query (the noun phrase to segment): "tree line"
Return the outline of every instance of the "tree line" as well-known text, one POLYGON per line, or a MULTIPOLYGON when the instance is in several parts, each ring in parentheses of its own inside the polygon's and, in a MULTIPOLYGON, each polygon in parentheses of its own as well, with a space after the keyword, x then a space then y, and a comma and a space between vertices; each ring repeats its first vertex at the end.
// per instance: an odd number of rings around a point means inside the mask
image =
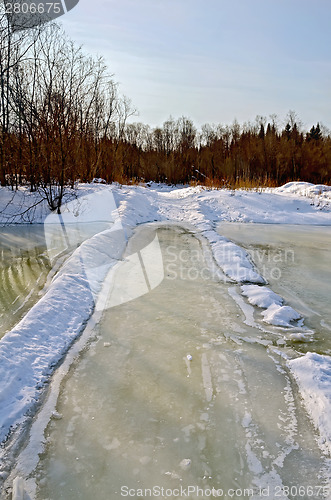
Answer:
MULTIPOLYGON (((302 180, 315 183, 331 183, 331 133, 318 123, 307 132, 303 131, 295 112, 289 111, 283 127, 279 127, 276 115, 272 115, 269 122, 266 117, 257 116, 255 122, 241 125, 235 120, 231 126, 204 124, 199 131, 189 118, 182 117, 176 120, 170 118, 162 126, 154 129, 139 123, 126 125, 119 147, 121 152, 121 165, 116 165, 124 179, 140 179, 174 183, 187 183, 193 181, 210 185, 235 187, 243 185, 250 186, 264 185, 271 186, 283 184, 291 180, 302 180)), ((109 181, 111 172, 106 162, 104 170, 99 174, 109 181)))
POLYGON ((18 32, 12 32, 6 16, 0 14, 0 184, 15 189, 24 185, 32 191, 39 190, 47 200, 51 210, 59 209, 66 189, 75 186, 76 181, 89 182, 96 178, 124 183, 146 181, 166 182, 171 184, 195 182, 218 186, 257 185, 278 185, 290 180, 303 180, 318 183, 330 183, 331 147, 331 134, 318 123, 305 133, 294 111, 289 113, 282 127, 274 114, 268 119, 259 115, 254 122, 241 125, 236 121, 228 126, 205 124, 198 130, 190 118, 167 119, 161 127, 153 128, 141 123, 128 123, 128 118, 135 113, 130 100, 120 95, 116 84, 103 59, 88 56, 68 38, 56 23, 18 32))

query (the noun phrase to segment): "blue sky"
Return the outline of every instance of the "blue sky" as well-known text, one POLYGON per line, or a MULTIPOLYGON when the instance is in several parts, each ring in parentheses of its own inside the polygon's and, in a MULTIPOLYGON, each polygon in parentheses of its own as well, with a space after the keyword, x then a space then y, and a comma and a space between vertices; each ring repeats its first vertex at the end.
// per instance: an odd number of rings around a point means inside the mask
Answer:
POLYGON ((205 122, 231 124, 235 118, 241 123, 254 120, 256 115, 268 116, 273 113, 278 114, 280 125, 290 109, 295 111, 302 120, 304 128, 309 128, 318 121, 331 129, 331 0, 96 0, 80 0, 79 4, 61 19, 67 33, 89 53, 103 55, 115 80, 120 83, 120 90, 131 99, 140 114, 134 119, 154 126, 160 125, 171 115, 176 118, 183 115, 192 118, 198 126, 205 122))

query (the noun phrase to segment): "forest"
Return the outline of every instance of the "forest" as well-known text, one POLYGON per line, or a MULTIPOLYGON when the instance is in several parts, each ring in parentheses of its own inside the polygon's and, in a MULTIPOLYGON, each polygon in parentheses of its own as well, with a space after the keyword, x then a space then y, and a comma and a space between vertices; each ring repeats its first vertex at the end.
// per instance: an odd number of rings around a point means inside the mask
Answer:
POLYGON ((120 95, 118 87, 104 60, 87 55, 68 38, 61 27, 55 23, 13 33, 4 14, 0 19, 0 184, 15 190, 22 186, 43 192, 51 209, 60 209, 65 189, 74 187, 77 182, 90 182, 96 177, 108 182, 130 183, 154 181, 172 184, 185 183, 200 183, 215 187, 264 186, 276 186, 292 180, 329 184, 331 180, 331 133, 317 122, 310 130, 304 130, 295 112, 291 110, 285 118, 257 116, 254 122, 239 124, 235 119, 231 125, 205 124, 198 129, 189 117, 169 118, 159 128, 132 121, 136 114, 129 98, 120 95))

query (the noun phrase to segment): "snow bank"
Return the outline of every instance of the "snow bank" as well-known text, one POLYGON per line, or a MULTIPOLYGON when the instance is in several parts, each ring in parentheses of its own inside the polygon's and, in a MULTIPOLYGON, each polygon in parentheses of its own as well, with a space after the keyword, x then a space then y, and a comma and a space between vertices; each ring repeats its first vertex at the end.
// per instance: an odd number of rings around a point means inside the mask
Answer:
POLYGON ((217 263, 228 277, 239 283, 242 282, 259 283, 263 284, 265 281, 255 270, 253 265, 249 258, 248 254, 240 247, 225 238, 215 234, 213 234, 214 232, 209 231, 202 233, 210 242, 214 257, 217 263))
POLYGON ((299 358, 288 361, 288 365, 292 372, 298 384, 300 392, 307 410, 314 424, 320 435, 319 442, 320 448, 326 453, 331 455, 331 421, 330 417, 331 413, 331 357, 310 352, 299 358))
MULTIPOLYGON (((43 192, 36 191, 31 193, 27 187, 22 187, 16 191, 12 191, 10 188, 0 186, 0 224, 7 224, 44 223, 46 219, 51 213, 43 192)), ((63 204, 69 204, 72 202, 76 203, 83 200, 88 194, 94 194, 103 193, 106 188, 107 192, 113 189, 113 186, 106 186, 95 184, 79 184, 75 190, 68 190, 64 197, 63 204)), ((95 215, 94 221, 97 220, 96 215, 101 215, 99 213, 95 215)))
POLYGON ((275 188, 275 192, 278 193, 295 194, 301 196, 321 195, 323 193, 329 193, 331 196, 331 186, 323 185, 320 184, 318 185, 306 182, 290 182, 278 188, 275 188))
POLYGON ((151 191, 146 188, 139 186, 133 186, 131 187, 126 186, 112 190, 118 208, 118 212, 122 225, 125 229, 128 235, 133 231, 131 230, 139 224, 157 221, 167 220, 167 218, 161 213, 158 201, 159 194, 155 191, 151 191))
POLYGON ((184 199, 195 194, 199 194, 200 193, 205 189, 201 186, 197 186, 191 187, 185 187, 177 189, 174 189, 165 193, 161 191, 161 196, 166 196, 167 198, 176 199, 184 199))
POLYGON ((17 191, 12 191, 11 189, 4 187, 0 187, 0 223, 4 224, 11 223, 43 223, 49 212, 46 201, 42 199, 38 192, 31 192, 26 188, 21 188, 17 191))
POLYGON ((302 319, 301 315, 290 306, 283 305, 283 299, 267 287, 264 287, 256 285, 243 285, 241 288, 243 295, 247 297, 250 304, 255 305, 266 310, 262 312, 263 319, 267 323, 275 326, 279 326, 289 328, 293 327, 293 322, 302 319))
POLYGON ((96 235, 81 245, 69 259, 61 271, 54 279, 48 291, 15 328, 4 336, 0 343, 0 399, 1 403, 0 412, 0 441, 4 440, 12 427, 17 426, 34 406, 40 395, 40 390, 55 366, 81 332, 84 324, 90 316, 94 307, 94 300, 100 289, 103 281, 110 268, 117 262, 117 258, 123 250, 125 242, 115 248, 114 243, 114 231, 110 229, 96 235))
POLYGON ((290 306, 280 306, 276 304, 273 304, 267 308, 265 312, 261 312, 265 322, 276 326, 280 326, 290 328, 293 321, 301 319, 301 315, 290 306))
POLYGON ((294 195, 297 197, 305 197, 310 199, 312 205, 321 210, 330 209, 331 207, 331 186, 323 185, 317 185, 305 182, 290 182, 274 190, 276 193, 284 195, 294 195))
POLYGON ((265 308, 266 309, 273 305, 282 305, 283 301, 282 297, 281 297, 268 288, 267 287, 263 287, 256 285, 243 285, 241 288, 243 295, 247 297, 250 304, 255 305, 261 308, 265 308))

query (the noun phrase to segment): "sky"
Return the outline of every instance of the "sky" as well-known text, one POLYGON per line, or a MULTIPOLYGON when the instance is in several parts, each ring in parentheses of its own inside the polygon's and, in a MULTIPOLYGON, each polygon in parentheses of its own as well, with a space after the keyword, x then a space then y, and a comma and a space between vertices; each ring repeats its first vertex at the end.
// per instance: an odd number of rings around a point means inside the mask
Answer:
POLYGON ((231 124, 235 119, 242 123, 255 120, 256 115, 269 116, 275 113, 281 126, 290 109, 296 112, 306 130, 318 122, 331 129, 331 0, 112 0, 80 0, 79 4, 61 18, 65 31, 90 54, 103 56, 115 81, 119 82, 121 93, 129 97, 139 114, 133 119, 157 127, 171 116, 175 118, 185 116, 191 118, 199 127, 204 123, 231 124))

